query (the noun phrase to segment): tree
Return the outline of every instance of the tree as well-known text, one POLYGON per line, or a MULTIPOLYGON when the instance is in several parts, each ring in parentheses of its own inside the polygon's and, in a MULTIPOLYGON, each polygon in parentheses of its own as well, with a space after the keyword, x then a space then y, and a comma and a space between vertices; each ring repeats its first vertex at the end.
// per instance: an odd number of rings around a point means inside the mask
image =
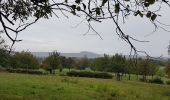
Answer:
POLYGON ((69 69, 70 72, 70 69, 74 67, 73 64, 74 66, 75 62, 73 58, 69 57, 70 58, 66 58, 66 67, 64 67, 69 69))
POLYGON ((55 74, 55 69, 59 68, 59 66, 61 66, 60 52, 59 54, 57 51, 53 51, 55 52, 50 53, 48 57, 46 58, 45 59, 43 62, 44 65, 47 65, 45 66, 46 70, 50 71, 50 74, 53 74, 51 73, 55 74))
POLYGON ((152 60, 148 59, 140 59, 138 65, 139 70, 138 68, 138 70, 139 74, 143 75, 143 81, 144 81, 148 80, 146 78, 146 76, 151 75, 153 80, 153 76, 157 73, 158 69, 158 67, 152 60))
POLYGON ((7 50, 0 48, 0 66, 5 67, 9 67, 10 65, 10 55, 7 50))
POLYGON ((168 60, 166 66, 165 71, 169 78, 170 76, 170 60, 168 60))
POLYGON ((126 58, 124 56, 117 54, 115 54, 112 58, 111 65, 113 68, 113 72, 116 73, 116 78, 118 81, 122 80, 122 77, 125 72, 126 67, 125 69, 126 63, 126 58))
POLYGON ((150 68, 149 73, 152 77, 153 80, 153 77, 157 72, 159 68, 157 67, 159 66, 155 66, 157 65, 151 62, 149 64, 150 68))
POLYGON ((104 54, 104 57, 94 58, 96 59, 92 60, 90 67, 92 70, 97 71, 110 71, 111 73, 112 69, 111 68, 113 67, 110 67, 110 57, 108 55, 104 54))
POLYGON ((84 57, 78 60, 77 60, 76 64, 76 68, 80 70, 84 70, 85 68, 89 67, 89 64, 87 56, 84 56, 84 57))
POLYGON ((102 36, 95 31, 90 23, 94 21, 99 23, 106 19, 111 19, 114 24, 115 24, 116 28, 116 32, 118 36, 128 43, 134 52, 134 53, 141 52, 136 49, 132 42, 133 41, 144 42, 148 42, 146 41, 141 41, 134 38, 128 35, 128 33, 125 33, 120 26, 119 27, 120 22, 118 19, 122 18, 125 23, 125 19, 132 15, 137 16, 144 17, 148 18, 151 23, 155 25, 155 29, 162 28, 161 26, 156 23, 160 22, 155 20, 159 17, 159 12, 161 9, 160 5, 167 4, 169 7, 170 5, 167 0, 133 0, 135 1, 127 0, 94 0, 96 1, 90 0, 1 0, 0 2, 1 6, 0 17, 0 22, 2 25, 4 31, 9 38, 12 42, 11 48, 10 51, 11 51, 13 46, 15 42, 22 41, 17 39, 17 37, 18 33, 24 30, 29 26, 35 23, 42 18, 47 18, 47 19, 54 15, 55 16, 59 18, 58 16, 58 12, 60 12, 66 17, 65 13, 70 13, 76 16, 80 17, 85 16, 86 21, 89 23, 89 29, 92 29, 97 35, 102 36), (9 34, 9 33, 9 32, 13 32, 17 36, 13 37, 9 34), (29 23, 28 22, 33 19, 35 20, 29 23))
POLYGON ((16 52, 12 57, 12 59, 11 64, 12 62, 11 66, 14 68, 30 69, 38 69, 39 67, 39 63, 36 57, 31 54, 31 53, 27 51, 24 51, 20 52, 16 52))
POLYGON ((128 77, 129 81, 131 79, 131 75, 132 73, 135 74, 135 70, 134 63, 131 59, 127 59, 125 63, 126 63, 125 66, 125 72, 128 74, 129 78, 128 77))
POLYGON ((0 66, 5 67, 9 67, 10 65, 10 54, 9 54, 7 49, 7 45, 5 45, 5 40, 1 38, 3 37, 0 36, 0 66))

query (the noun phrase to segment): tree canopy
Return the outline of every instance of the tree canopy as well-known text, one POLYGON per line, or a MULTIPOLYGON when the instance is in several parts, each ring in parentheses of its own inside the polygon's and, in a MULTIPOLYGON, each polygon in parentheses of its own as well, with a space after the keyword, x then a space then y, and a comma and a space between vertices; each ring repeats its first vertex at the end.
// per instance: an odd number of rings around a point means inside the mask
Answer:
POLYGON ((2 29, 6 34, 11 41, 12 41, 11 50, 15 42, 22 41, 17 39, 17 37, 18 33, 24 30, 29 26, 35 23, 42 18, 46 18, 47 19, 53 16, 55 16, 59 18, 59 12, 60 12, 64 15, 62 16, 68 17, 65 13, 70 13, 78 17, 81 17, 86 20, 89 24, 89 29, 90 29, 94 30, 94 32, 100 36, 100 34, 96 32, 93 28, 93 27, 90 23, 94 21, 99 23, 107 19, 111 19, 114 24, 115 24, 116 28, 116 32, 118 36, 129 44, 134 53, 139 52, 143 52, 136 49, 132 42, 133 41, 144 42, 148 42, 146 41, 141 41, 136 39, 132 37, 127 33, 123 31, 119 25, 119 19, 122 18, 124 23, 126 19, 126 18, 131 15, 137 16, 144 17, 148 18, 153 25, 154 23, 155 29, 155 30, 161 26, 156 25, 160 21, 156 21, 157 17, 161 16, 159 13, 163 4, 167 4, 167 8, 170 4, 165 0, 1 0, 0 3, 1 7, 0 12, 0 20, 2 27, 2 29), (8 33, 14 33, 16 37, 13 37, 8 33))

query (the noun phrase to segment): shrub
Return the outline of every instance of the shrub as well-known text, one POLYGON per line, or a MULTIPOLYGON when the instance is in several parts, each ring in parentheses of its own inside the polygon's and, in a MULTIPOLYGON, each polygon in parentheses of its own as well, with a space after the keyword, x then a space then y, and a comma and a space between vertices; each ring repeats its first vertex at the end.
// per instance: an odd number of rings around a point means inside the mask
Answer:
POLYGON ((0 67, 0 72, 4 72, 5 70, 5 68, 1 67, 1 64, 0 67))
POLYGON ((69 76, 73 76, 84 77, 94 78, 98 78, 111 79, 112 77, 112 75, 107 73, 95 72, 91 72, 85 71, 81 72, 71 71, 72 72, 67 72, 68 77, 69 76))
POLYGON ((149 81, 150 83, 163 84, 164 82, 160 79, 162 78, 158 78, 158 77, 154 79, 150 79, 149 81))
POLYGON ((166 84, 169 85, 170 85, 170 80, 166 81, 166 84))
POLYGON ((148 80, 142 79, 144 78, 140 78, 138 79, 142 82, 146 82, 148 80))
POLYGON ((5 70, 11 73, 22 73, 33 74, 40 75, 45 74, 44 71, 39 70, 35 70, 27 69, 29 70, 25 69, 7 69, 5 70))

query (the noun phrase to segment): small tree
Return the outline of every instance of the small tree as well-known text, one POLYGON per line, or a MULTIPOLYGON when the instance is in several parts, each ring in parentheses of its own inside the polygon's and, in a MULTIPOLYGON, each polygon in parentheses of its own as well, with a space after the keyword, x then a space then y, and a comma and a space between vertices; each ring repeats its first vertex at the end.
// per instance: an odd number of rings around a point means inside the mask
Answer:
POLYGON ((169 78, 170 78, 170 60, 168 60, 166 66, 165 71, 169 78))
POLYGON ((46 68, 46 70, 50 71, 50 74, 53 74, 51 73, 55 74, 55 69, 57 69, 61 63, 60 57, 60 53, 57 52, 57 51, 53 51, 55 52, 50 53, 48 57, 43 61, 43 64, 47 65, 46 68))
POLYGON ((0 48, 0 65, 3 67, 9 67, 10 65, 10 56, 7 50, 0 48))
POLYGON ((117 54, 116 55, 112 57, 111 64, 111 65, 113 68, 113 72, 116 73, 116 78, 118 81, 122 80, 122 77, 125 72, 126 67, 125 69, 126 63, 126 58, 121 55, 117 54))
POLYGON ((0 66, 4 67, 8 67, 10 64, 10 56, 7 50, 7 47, 9 46, 5 45, 5 41, 0 35, 0 66))
POLYGON ((143 79, 141 80, 146 81, 147 79, 147 75, 149 75, 149 70, 150 70, 149 66, 150 68, 149 64, 149 60, 147 59, 143 60, 138 61, 139 73, 139 74, 143 76, 143 79))
POLYGON ((157 67, 154 63, 150 62, 149 65, 150 66, 149 70, 150 68, 149 73, 152 77, 153 80, 153 76, 157 73, 158 69, 158 65, 157 67))
POLYGON ((89 66, 88 58, 85 56, 84 57, 78 60, 77 60, 76 64, 76 68, 80 70, 83 70, 89 66))
POLYGON ((70 69, 69 70, 70 72, 71 67, 72 69, 75 62, 73 58, 69 57, 70 58, 66 58, 66 68, 70 69))

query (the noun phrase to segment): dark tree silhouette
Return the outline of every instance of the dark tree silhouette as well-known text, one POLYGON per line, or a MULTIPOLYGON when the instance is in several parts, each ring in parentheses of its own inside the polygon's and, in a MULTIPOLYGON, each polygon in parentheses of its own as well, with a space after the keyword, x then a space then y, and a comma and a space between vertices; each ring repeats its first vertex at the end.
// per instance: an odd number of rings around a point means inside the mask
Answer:
POLYGON ((78 17, 86 16, 85 17, 85 22, 86 20, 89 24, 89 30, 91 29, 102 38, 98 32, 92 27, 90 23, 93 21, 101 23, 102 21, 107 19, 111 19, 112 21, 116 26, 116 32, 118 36, 130 45, 131 49, 131 54, 133 51, 136 55, 137 52, 143 52, 136 49, 132 42, 133 41, 144 42, 148 42, 146 41, 141 41, 136 39, 125 33, 119 25, 119 18, 122 18, 124 23, 127 17, 131 15, 143 17, 147 17, 150 21, 155 27, 155 32, 157 28, 162 28, 165 30, 163 27, 159 26, 160 22, 156 18, 160 16, 159 13, 163 4, 167 4, 167 8, 170 5, 167 0, 0 0, 0 22, 2 26, 2 30, 5 32, 8 37, 12 42, 12 44, 10 50, 11 51, 14 44, 19 41, 17 38, 18 33, 24 30, 29 26, 37 22, 39 19, 44 18, 50 18, 51 16, 55 16, 59 18, 59 12, 60 12, 64 15, 62 16, 68 17, 65 13, 70 13, 78 17), (8 33, 14 33, 16 37, 13 37, 8 33))

